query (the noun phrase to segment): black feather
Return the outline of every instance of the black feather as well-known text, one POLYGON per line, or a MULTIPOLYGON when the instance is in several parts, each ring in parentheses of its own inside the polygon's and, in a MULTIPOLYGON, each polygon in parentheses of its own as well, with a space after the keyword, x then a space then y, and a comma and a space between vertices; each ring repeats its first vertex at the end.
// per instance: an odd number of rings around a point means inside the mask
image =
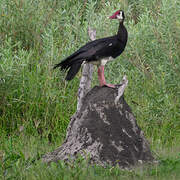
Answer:
POLYGON ((60 67, 61 70, 67 70, 70 66, 70 65, 69 61, 63 61, 59 63, 54 66, 53 69, 58 68, 56 67, 60 67))
POLYGON ((119 25, 118 33, 116 35, 109 37, 99 39, 89 42, 83 46, 78 50, 68 57, 58 64, 54 65, 54 69, 58 67, 62 70, 68 71, 66 78, 66 80, 72 80, 79 70, 83 61, 85 61, 88 63, 90 63, 94 61, 100 61, 101 59, 110 57, 115 58, 119 56, 124 50, 127 42, 128 36, 127 30, 123 24, 122 20, 119 25))
POLYGON ((81 62, 75 63, 71 65, 70 69, 68 71, 67 75, 65 79, 68 80, 72 80, 78 72, 80 68, 83 61, 81 62))

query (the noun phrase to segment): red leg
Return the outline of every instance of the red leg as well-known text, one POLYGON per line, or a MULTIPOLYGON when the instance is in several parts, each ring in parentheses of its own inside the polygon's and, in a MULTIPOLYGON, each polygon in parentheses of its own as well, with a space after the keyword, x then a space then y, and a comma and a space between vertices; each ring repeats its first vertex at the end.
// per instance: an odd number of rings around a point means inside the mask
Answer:
POLYGON ((100 86, 104 86, 102 85, 106 84, 104 74, 104 66, 99 66, 98 69, 98 77, 100 85, 100 86))
POLYGON ((101 86, 105 86, 113 88, 115 88, 115 85, 111 84, 107 84, 105 79, 104 72, 104 67, 102 64, 100 67, 99 65, 98 72, 98 77, 100 85, 101 86))

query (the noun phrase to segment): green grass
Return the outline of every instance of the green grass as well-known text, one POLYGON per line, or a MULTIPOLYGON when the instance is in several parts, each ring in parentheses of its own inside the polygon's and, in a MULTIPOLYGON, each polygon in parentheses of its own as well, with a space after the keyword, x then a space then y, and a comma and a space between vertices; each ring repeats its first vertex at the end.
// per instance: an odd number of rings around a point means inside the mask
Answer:
POLYGON ((18 137, 15 135, 8 138, 6 137, 1 137, 4 142, 2 146, 3 150, 4 151, 0 151, 1 170, 0 178, 3 179, 83 179, 136 179, 170 179, 170 178, 175 180, 180 178, 180 172, 179 174, 180 166, 180 148, 175 146, 171 149, 165 149, 162 147, 158 149, 158 155, 154 155, 159 159, 159 164, 153 165, 148 165, 140 166, 130 170, 121 170, 117 167, 113 167, 103 168, 95 165, 93 166, 88 165, 86 161, 80 158, 73 164, 66 165, 63 162, 53 163, 49 165, 42 163, 39 159, 45 152, 51 151, 62 143, 62 139, 58 138, 55 143, 49 143, 47 139, 36 136, 24 136, 23 132, 21 132, 18 137))
MULTIPOLYGON (((59 1, 5 0, 0 0, 0 125, 0 179, 125 179, 180 179, 180 172, 180 95, 180 5, 179 1, 157 0, 152 1, 146 0, 139 0, 135 2, 130 0, 98 1, 93 0, 83 1, 59 1), (53 65, 70 54, 88 41, 87 29, 90 26, 96 29, 98 38, 111 35, 117 32, 118 22, 111 21, 106 18, 119 8, 124 9, 126 16, 125 24, 129 33, 128 44, 123 54, 115 61, 108 64, 105 71, 107 80, 112 83, 119 83, 125 73, 128 77, 129 83, 125 93, 125 99, 131 107, 139 125, 143 130, 151 145, 155 157, 161 162, 157 165, 147 165, 143 167, 138 167, 129 171, 110 167, 106 169, 97 166, 89 167, 85 161, 81 159, 72 166, 68 166, 61 162, 48 166, 42 163, 39 159, 41 155, 51 151, 60 146, 64 139, 70 118, 76 110, 76 98, 81 72, 70 83, 64 82, 64 73, 57 70, 52 70, 53 65)), ((94 72, 93 86, 98 83, 96 72, 94 72)))

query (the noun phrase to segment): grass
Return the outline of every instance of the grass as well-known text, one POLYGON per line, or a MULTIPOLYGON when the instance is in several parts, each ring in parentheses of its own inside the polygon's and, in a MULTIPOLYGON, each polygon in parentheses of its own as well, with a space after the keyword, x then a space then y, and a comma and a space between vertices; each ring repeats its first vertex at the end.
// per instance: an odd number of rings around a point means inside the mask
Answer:
MULTIPOLYGON (((144 0, 133 1, 128 0, 108 2, 103 0, 97 2, 93 0, 83 1, 59 1, 5 0, 0 0, 0 120, 0 179, 7 179, 130 179, 179 179, 180 175, 180 121, 180 60, 180 5, 179 1, 156 0, 152 1, 144 0), (128 44, 123 54, 115 61, 107 65, 106 72, 107 81, 114 83, 119 83, 125 73, 128 77, 129 83, 125 93, 125 99, 131 107, 139 124, 150 143, 155 157, 161 162, 157 165, 150 165, 135 168, 130 171, 110 167, 106 169, 96 166, 88 166, 86 162, 81 159, 72 166, 68 166, 61 162, 47 166, 38 160, 42 154, 49 152, 60 146, 64 139, 70 118, 76 110, 76 96, 79 84, 80 74, 70 83, 64 82, 64 72, 52 71, 53 65, 74 51, 88 40, 87 30, 89 25, 97 30, 97 38, 111 35, 116 33, 118 25, 117 21, 110 21, 105 18, 119 8, 124 9, 126 16, 125 24, 129 33, 128 44)), ((93 86, 98 83, 96 74, 94 75, 93 86)))
POLYGON ((129 170, 121 170, 117 167, 110 167, 105 169, 96 165, 92 166, 88 165, 86 161, 80 158, 74 164, 68 165, 64 164, 63 162, 53 163, 49 166, 45 164, 38 160, 41 156, 43 154, 49 151, 51 151, 61 143, 63 139, 59 138, 55 143, 49 143, 47 139, 36 136, 29 136, 31 137, 24 136, 22 132, 18 137, 14 135, 8 138, 4 137, 1 139, 5 140, 2 147, 4 152, 0 151, 1 169, 1 179, 123 179, 170 179, 170 178, 175 180, 180 178, 179 170, 180 168, 180 151, 179 147, 173 147, 173 149, 159 149, 159 154, 158 158, 160 163, 156 165, 148 165, 136 167, 135 169, 129 170))

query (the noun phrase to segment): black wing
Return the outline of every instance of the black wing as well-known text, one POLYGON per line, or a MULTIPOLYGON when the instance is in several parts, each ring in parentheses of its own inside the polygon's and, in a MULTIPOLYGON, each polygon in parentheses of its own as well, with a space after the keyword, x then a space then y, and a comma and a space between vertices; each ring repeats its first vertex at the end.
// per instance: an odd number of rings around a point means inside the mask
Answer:
POLYGON ((61 69, 68 69, 72 64, 77 63, 82 63, 84 60, 89 62, 92 61, 96 61, 101 60, 101 59, 106 57, 110 57, 110 56, 114 58, 120 55, 124 49, 125 46, 118 40, 117 36, 113 36, 111 37, 110 37, 99 39, 89 42, 83 46, 78 50, 68 57, 58 64, 56 64, 54 68, 61 67, 61 69))
POLYGON ((71 55, 72 57, 75 53, 77 55, 74 57, 74 61, 78 60, 83 59, 87 61, 94 61, 99 60, 106 57, 110 57, 110 56, 114 58, 121 54, 121 49, 125 50, 124 49, 121 44, 119 40, 115 37, 117 36, 111 36, 113 37, 104 38, 93 41, 88 43, 82 47, 72 55, 71 55))

